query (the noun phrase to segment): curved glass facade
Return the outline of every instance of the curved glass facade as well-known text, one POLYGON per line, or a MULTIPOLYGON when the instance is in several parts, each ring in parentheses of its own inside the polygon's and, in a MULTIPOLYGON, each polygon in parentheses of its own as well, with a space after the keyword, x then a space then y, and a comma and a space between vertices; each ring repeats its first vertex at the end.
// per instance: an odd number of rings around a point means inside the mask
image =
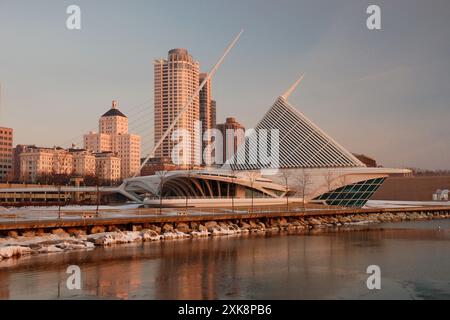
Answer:
POLYGON ((378 178, 359 182, 355 184, 347 185, 332 191, 324 194, 314 199, 315 201, 319 201, 324 202, 328 205, 336 206, 349 207, 363 207, 366 203, 379 188, 385 180, 385 178, 378 178))

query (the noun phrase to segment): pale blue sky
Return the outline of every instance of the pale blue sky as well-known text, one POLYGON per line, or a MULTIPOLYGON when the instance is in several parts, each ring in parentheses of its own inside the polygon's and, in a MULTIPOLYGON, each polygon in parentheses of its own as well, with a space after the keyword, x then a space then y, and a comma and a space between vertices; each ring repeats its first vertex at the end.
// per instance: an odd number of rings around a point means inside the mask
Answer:
POLYGON ((15 143, 30 143, 47 146, 59 145, 79 138, 82 134, 96 127, 98 117, 108 109, 113 98, 118 99, 121 110, 130 115, 131 127, 136 132, 146 136, 145 148, 148 152, 152 129, 153 59, 167 56, 167 50, 177 47, 186 47, 206 71, 213 65, 231 39, 243 28, 245 32, 240 41, 228 57, 213 81, 213 94, 218 106, 218 120, 223 121, 226 116, 234 116, 248 127, 255 125, 277 97, 303 72, 308 73, 301 87, 289 98, 293 104, 339 142, 353 152, 364 153, 374 157, 384 166, 408 166, 450 169, 450 2, 446 0, 419 1, 407 0, 385 1, 337 0, 226 0, 153 1, 59 0, 0 0, 0 81, 3 86, 2 108, 0 112, 0 125, 14 127, 16 136, 15 143), (66 9, 69 4, 78 4, 82 10, 82 31, 68 31, 65 26, 66 9), (366 9, 369 4, 379 4, 382 10, 382 31, 370 31, 365 27, 366 9))

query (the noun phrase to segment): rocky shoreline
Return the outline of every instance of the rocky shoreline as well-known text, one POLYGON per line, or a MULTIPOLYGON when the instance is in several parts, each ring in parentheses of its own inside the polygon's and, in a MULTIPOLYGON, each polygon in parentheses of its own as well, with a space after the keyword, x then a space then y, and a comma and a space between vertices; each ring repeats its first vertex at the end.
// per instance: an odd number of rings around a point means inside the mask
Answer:
POLYGON ((0 238, 0 261, 16 257, 27 256, 35 254, 57 253, 75 250, 91 250, 98 246, 109 246, 121 244, 182 239, 188 239, 241 234, 301 230, 308 231, 312 229, 339 228, 347 226, 389 222, 418 221, 450 218, 450 212, 388 212, 378 213, 322 216, 252 219, 209 221, 204 223, 192 222, 133 225, 130 230, 122 230, 115 226, 96 226, 88 229, 70 228, 66 230, 56 229, 47 234, 44 230, 25 231, 20 234, 14 231, 9 232, 8 236, 0 238))

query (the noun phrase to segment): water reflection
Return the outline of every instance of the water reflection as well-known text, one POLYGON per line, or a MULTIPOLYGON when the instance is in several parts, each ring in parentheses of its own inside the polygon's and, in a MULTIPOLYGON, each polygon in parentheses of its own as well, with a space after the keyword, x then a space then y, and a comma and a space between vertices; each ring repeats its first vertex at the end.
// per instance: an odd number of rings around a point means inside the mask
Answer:
POLYGON ((448 248, 450 237, 450 221, 429 221, 411 224, 379 225, 335 232, 317 232, 307 235, 301 233, 239 236, 119 246, 91 251, 32 257, 0 262, 0 299, 74 299, 89 298, 112 299, 301 299, 369 298, 438 298, 450 294, 450 278, 447 272, 450 262, 450 254, 448 248), (381 267, 383 278, 383 290, 374 293, 366 289, 366 267, 374 263, 381 267), (82 271, 82 290, 69 291, 66 287, 66 267, 73 264, 79 265, 82 271))

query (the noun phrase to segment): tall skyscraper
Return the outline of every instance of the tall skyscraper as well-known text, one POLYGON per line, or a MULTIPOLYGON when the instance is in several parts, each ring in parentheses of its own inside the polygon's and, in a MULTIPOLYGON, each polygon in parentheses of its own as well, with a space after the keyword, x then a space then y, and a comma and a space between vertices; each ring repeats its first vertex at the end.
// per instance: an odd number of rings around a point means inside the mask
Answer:
MULTIPOLYGON (((199 85, 199 62, 194 60, 186 49, 173 49, 169 51, 167 60, 163 59, 155 60, 154 65, 154 111, 155 143, 157 143, 178 115, 184 106, 197 90, 199 85)), ((200 147, 198 122, 200 119, 200 108, 199 97, 197 96, 184 114, 180 119, 169 137, 165 139, 160 148, 156 149, 155 158, 172 157, 172 151, 176 145, 181 146, 181 141, 173 141, 172 135, 175 131, 187 133, 191 136, 187 141, 183 141, 183 149, 185 152, 178 153, 176 161, 181 165, 200 163, 200 147)))
POLYGON ((236 154, 238 149, 242 144, 245 140, 245 130, 244 126, 237 122, 234 117, 227 118, 225 123, 217 124, 217 129, 220 130, 223 136, 223 163, 232 158, 236 154))
MULTIPOLYGON (((211 80, 208 80, 207 82, 200 92, 200 120, 202 123, 202 129, 203 135, 209 129, 214 128, 216 124, 215 113, 215 102, 212 98, 211 80)), ((203 82, 207 75, 206 73, 201 73, 199 79, 199 86, 203 82)))
POLYGON ((10 128, 0 127, 0 181, 8 181, 13 179, 13 147, 12 149, 13 143, 13 129, 10 128))
POLYGON ((141 146, 141 140, 140 136, 128 133, 128 119, 117 107, 116 101, 113 101, 111 109, 102 116, 99 121, 99 133, 94 133, 92 132, 84 136, 84 148, 92 152, 97 153, 111 152, 121 160, 120 166, 121 178, 124 179, 132 176, 138 171, 140 166, 141 146))
POLYGON ((217 123, 216 116, 216 111, 217 107, 216 102, 215 100, 211 100, 211 118, 212 128, 216 128, 217 123))
MULTIPOLYGON (((200 98, 200 119, 202 126, 202 140, 203 150, 205 150, 212 139, 211 134, 209 130, 215 128, 216 123, 215 114, 215 102, 212 98, 211 80, 208 80, 205 85, 200 92, 199 96, 200 98)), ((204 81, 207 76, 207 73, 201 73, 199 79, 199 85, 204 81)), ((203 164, 208 164, 211 160, 208 159, 208 155, 203 157, 203 164)), ((212 153, 211 156, 216 157, 212 153)))

